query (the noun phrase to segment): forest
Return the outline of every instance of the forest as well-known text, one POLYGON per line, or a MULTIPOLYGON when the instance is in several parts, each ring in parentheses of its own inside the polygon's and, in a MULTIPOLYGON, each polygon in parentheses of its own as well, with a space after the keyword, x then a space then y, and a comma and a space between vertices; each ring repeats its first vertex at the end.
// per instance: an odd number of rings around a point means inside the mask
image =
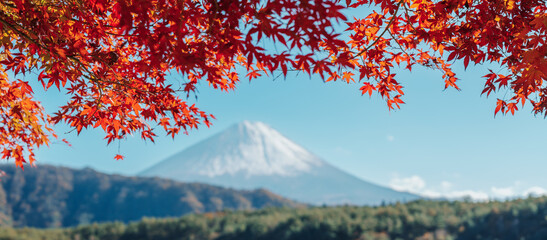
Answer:
POLYGON ((367 206, 363 207, 351 206, 295 208, 268 208, 260 210, 247 210, 239 211, 227 210, 219 212, 187 215, 179 218, 144 218, 139 221, 126 224, 118 222, 84 225, 68 228, 45 229, 0 227, 0 240, 50 239, 63 240, 127 240, 152 239, 156 240, 191 239, 241 240, 246 239, 275 240, 331 239, 442 239, 547 239, 547 197, 528 197, 528 198, 503 201, 475 202, 468 200, 457 201, 421 200, 406 203, 386 204, 374 207, 367 206))

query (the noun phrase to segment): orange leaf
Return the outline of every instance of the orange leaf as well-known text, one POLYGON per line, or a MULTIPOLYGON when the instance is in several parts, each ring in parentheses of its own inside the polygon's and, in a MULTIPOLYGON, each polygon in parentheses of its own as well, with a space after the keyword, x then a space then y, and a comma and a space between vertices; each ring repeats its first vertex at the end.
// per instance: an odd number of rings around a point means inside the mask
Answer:
POLYGON ((124 156, 117 154, 116 154, 114 158, 114 159, 118 161, 119 160, 124 160, 124 156))

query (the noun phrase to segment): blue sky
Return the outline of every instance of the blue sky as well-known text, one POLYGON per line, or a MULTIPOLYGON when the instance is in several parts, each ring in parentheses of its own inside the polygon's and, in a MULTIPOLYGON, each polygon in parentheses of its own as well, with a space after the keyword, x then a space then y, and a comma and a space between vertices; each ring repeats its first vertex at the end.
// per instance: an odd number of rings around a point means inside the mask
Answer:
MULTIPOLYGON (((495 197, 501 198, 533 192, 543 192, 547 187, 547 158, 545 154, 547 130, 545 126, 546 120, 541 116, 534 116, 528 107, 512 116, 494 115, 496 96, 479 96, 485 81, 480 78, 488 72, 485 66, 472 66, 465 70, 460 66, 456 66, 462 92, 451 89, 445 90, 440 72, 416 67, 412 73, 400 70, 398 77, 405 86, 405 103, 400 110, 388 111, 384 101, 378 95, 362 96, 359 91, 360 84, 349 84, 338 82, 323 83, 319 77, 302 74, 289 75, 286 79, 265 77, 250 82, 243 80, 234 92, 227 93, 211 89, 205 84, 201 85, 196 100, 192 96, 188 101, 196 102, 197 106, 217 117, 210 129, 204 126, 188 135, 179 135, 173 140, 169 137, 159 137, 155 143, 145 142, 136 137, 107 146, 102 132, 98 130, 87 130, 78 136, 62 125, 57 127, 58 134, 72 143, 72 148, 58 142, 37 152, 38 164, 53 164, 80 168, 86 166, 105 172, 129 175, 135 174, 159 162, 165 158, 224 129, 233 124, 244 120, 263 121, 286 136, 332 164, 365 180, 402 190, 406 190, 431 196, 453 196, 470 195, 480 199, 495 197), (127 159, 117 162, 112 158, 119 150, 127 159)), ((49 112, 53 112, 60 99, 55 89, 45 94, 39 92, 38 96, 49 112)))

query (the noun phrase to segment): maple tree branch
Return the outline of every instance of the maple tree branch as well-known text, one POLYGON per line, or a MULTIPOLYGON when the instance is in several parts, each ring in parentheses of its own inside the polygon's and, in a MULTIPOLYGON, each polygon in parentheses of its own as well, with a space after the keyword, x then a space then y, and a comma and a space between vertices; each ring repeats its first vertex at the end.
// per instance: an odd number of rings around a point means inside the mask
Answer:
MULTIPOLYGON (((57 53, 53 52, 44 45, 40 43, 35 39, 31 37, 27 34, 17 28, 18 27, 23 28, 17 25, 15 26, 5 20, 0 16, 0 22, 17 33, 24 38, 38 46, 43 49, 57 56, 61 56, 57 53)), ((116 82, 108 81, 103 81, 95 74, 87 69, 84 68, 83 71, 88 73, 91 77, 86 77, 92 81, 99 85, 103 85, 99 82, 104 82, 112 84, 117 84, 143 92, 151 92, 147 91, 143 91, 142 89, 133 88, 125 84, 116 82)), ((73 56, 66 56, 70 59, 74 61, 83 67, 84 65, 79 59, 73 56)), ((115 71, 107 64, 108 67, 116 75, 115 71)), ((97 59, 105 64, 106 64, 102 59, 97 59)))
MULTIPOLYGON (((24 38, 48 52, 60 57, 60 55, 56 52, 51 51, 49 48, 35 39, 31 37, 26 33, 25 33, 17 28, 21 28, 26 30, 26 29, 16 24, 15 25, 11 24, 5 20, 1 17, 0 18, 0 22, 17 33, 24 38)), ((73 60, 82 65, 81 61, 73 56, 66 56, 69 58, 73 60)))
MULTIPOLYGON (((152 92, 129 86, 123 83, 108 81, 101 80, 97 75, 85 68, 81 69, 84 65, 79 59, 73 56, 66 56, 70 59, 74 61, 79 64, 81 70, 88 73, 90 77, 83 75, 82 76, 88 79, 98 85, 99 94, 99 98, 95 101, 98 107, 99 107, 102 101, 101 99, 103 94, 102 87, 103 89, 103 83, 120 85, 140 92, 151 93, 152 92)), ((27 34, 20 30, 15 26, 11 24, 2 18, 0 16, 0 23, 1 23, 11 29, 24 38, 50 53, 54 54, 59 57, 59 53, 53 52, 44 45, 39 43, 36 39, 34 39, 27 34)), ((107 64, 101 59, 98 60, 106 64, 111 71, 117 76, 119 77, 115 71, 107 64)), ((91 117, 98 111, 97 107, 91 115, 91 117)), ((87 124, 88 123, 93 120, 89 119, 86 119, 87 124)), ((77 128, 74 128, 67 133, 73 132, 77 128)), ((119 91, 126 95, 128 95, 123 91, 119 91)))
MULTIPOLYGON (((15 25, 11 24, 1 17, 0 18, 0 23, 1 23, 14 31, 20 35, 24 38, 30 41, 45 50, 49 51, 49 49, 38 42, 27 34, 18 29, 17 27, 21 27, 16 24, 15 25)), ((3 13, 2 15, 4 15, 3 13)))
MULTIPOLYGON (((405 10, 406 18, 409 19, 410 19, 410 15, 409 11, 413 11, 414 13, 414 10, 409 10, 406 5, 403 5, 403 7, 405 10)), ((415 32, 416 32, 416 28, 411 24, 410 25, 407 21, 407 25, 409 25, 414 31, 415 32)))
POLYGON ((354 59, 360 56, 367 51, 378 42, 383 35, 387 32, 389 28, 392 24, 399 10, 401 5, 402 5, 403 1, 399 1, 397 8, 392 17, 385 28, 383 32, 377 37, 373 43, 372 43, 367 47, 352 58, 353 59, 354 59))
MULTIPOLYGON (((400 50, 402 51, 407 55, 409 54, 407 53, 399 42, 395 40, 395 44, 396 42, 397 44, 398 45, 400 50)), ((393 32, 389 31, 390 36, 394 39, 395 39, 395 38, 392 33, 393 32)))
MULTIPOLYGON (((396 40, 395 41, 399 47, 400 50, 408 57, 414 61, 415 61, 415 58, 405 50, 403 46, 396 40)), ((395 39, 395 38, 392 33, 390 29, 389 33, 391 37, 395 39)))

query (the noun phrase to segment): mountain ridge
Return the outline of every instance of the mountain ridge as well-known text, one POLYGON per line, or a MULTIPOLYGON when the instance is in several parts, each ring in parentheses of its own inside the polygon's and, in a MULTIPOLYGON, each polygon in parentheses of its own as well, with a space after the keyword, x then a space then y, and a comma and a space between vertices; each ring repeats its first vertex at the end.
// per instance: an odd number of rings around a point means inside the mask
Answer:
POLYGON ((0 225, 20 227, 64 227, 95 222, 116 221, 127 222, 139 220, 143 217, 176 217, 190 213, 199 213, 220 211, 225 209, 242 210, 248 210, 266 207, 301 207, 305 206, 272 193, 264 189, 250 191, 229 189, 200 183, 182 183, 167 179, 144 177, 133 177, 101 173, 89 168, 79 169, 41 165, 35 168, 27 167, 24 172, 11 164, 0 164, 0 170, 4 171, 6 175, 2 176, 0 183, 0 225))

